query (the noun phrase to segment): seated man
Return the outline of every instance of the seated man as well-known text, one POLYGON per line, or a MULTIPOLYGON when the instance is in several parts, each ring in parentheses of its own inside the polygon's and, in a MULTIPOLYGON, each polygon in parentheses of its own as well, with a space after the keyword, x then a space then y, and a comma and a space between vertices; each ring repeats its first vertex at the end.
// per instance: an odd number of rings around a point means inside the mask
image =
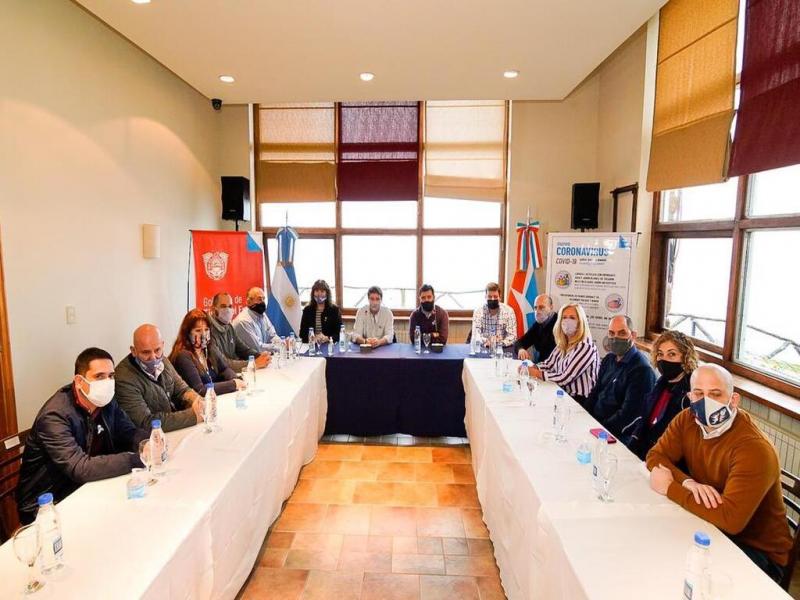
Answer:
POLYGON ((733 381, 730 373, 718 365, 708 364, 696 368, 691 377, 690 406, 675 417, 647 456, 651 488, 722 530, 763 570, 777 582, 781 579, 792 545, 782 493, 780 466, 775 449, 746 412, 738 409, 740 398, 733 390, 733 381), (686 464, 687 474, 676 466, 681 460, 686 464))
POLYGON ((235 333, 231 323, 233 316, 233 301, 231 295, 225 292, 220 292, 213 297, 211 310, 207 313, 210 326, 212 344, 219 350, 228 361, 229 366, 238 373, 247 366, 247 361, 250 354, 255 357, 257 368, 263 368, 269 364, 271 357, 269 353, 263 352, 258 348, 247 346, 235 333))
POLYGON ((557 318, 557 311, 553 311, 553 303, 551 297, 546 294, 541 294, 534 299, 534 309, 535 321, 524 335, 515 342, 514 347, 520 360, 530 359, 536 362, 545 362, 556 345, 554 334, 554 328, 557 318), (535 361, 527 349, 532 347, 539 355, 535 361))
POLYGON ((431 333, 431 343, 437 343, 446 344, 448 339, 449 317, 446 310, 434 304, 435 293, 433 287, 428 284, 424 284, 419 291, 419 298, 420 304, 418 308, 411 313, 409 324, 409 339, 413 344, 415 328, 419 326, 422 333, 431 333))
POLYGON ((246 302, 248 307, 242 310, 234 319, 232 323, 235 333, 242 343, 249 348, 260 352, 276 350, 281 341, 273 326, 266 315, 265 293, 262 289, 255 287, 248 291, 246 302))
POLYGON ((596 383, 587 399, 585 408, 610 432, 616 436, 621 435, 622 428, 632 422, 639 413, 647 395, 653 388, 656 378, 647 358, 635 347, 636 333, 633 329, 633 321, 627 316, 619 315, 610 320, 608 326, 608 336, 609 352, 603 359, 600 366, 596 383))
POLYGON ((494 347, 495 341, 499 340, 503 347, 511 347, 516 340, 516 316, 513 310, 506 304, 500 301, 500 286, 493 282, 487 285, 485 290, 486 304, 474 310, 472 324, 472 335, 476 335, 485 347, 494 347))
POLYGON ((362 306, 358 309, 352 334, 353 341, 358 344, 368 344, 375 347, 393 343, 394 338, 393 319, 393 312, 382 304, 382 290, 377 286, 371 286, 368 291, 368 305, 362 306))
POLYGON ((38 509, 37 500, 42 493, 52 493, 56 504, 86 482, 119 476, 143 466, 138 453, 139 442, 149 436, 151 428, 137 429, 115 401, 114 363, 110 354, 100 348, 88 348, 79 354, 75 363, 73 382, 57 391, 44 405, 36 416, 25 445, 16 496, 20 520, 24 524, 32 522, 38 509))
POLYGON ((116 374, 116 398, 120 406, 134 423, 140 427, 149 427, 153 419, 159 419, 165 432, 192 426, 203 421, 203 400, 195 391, 191 389, 177 373, 171 363, 163 354, 164 342, 159 330, 155 325, 143 324, 135 330, 130 354, 117 365, 116 374))

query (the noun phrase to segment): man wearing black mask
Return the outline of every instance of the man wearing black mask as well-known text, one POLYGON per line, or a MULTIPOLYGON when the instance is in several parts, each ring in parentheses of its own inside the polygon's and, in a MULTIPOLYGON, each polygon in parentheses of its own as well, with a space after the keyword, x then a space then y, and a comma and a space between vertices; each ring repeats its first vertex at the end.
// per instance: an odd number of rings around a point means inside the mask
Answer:
POLYGON ((623 427, 632 421, 639 412, 646 396, 654 386, 656 377, 647 359, 635 346, 636 332, 633 328, 633 323, 629 316, 620 315, 609 320, 607 344, 608 353, 601 362, 596 384, 587 399, 585 408, 610 432, 619 437, 623 427))
POLYGON ((413 341, 415 329, 419 325, 422 334, 430 333, 432 343, 447 344, 449 325, 449 317, 446 310, 435 304, 435 292, 433 287, 429 284, 425 284, 420 287, 419 294, 419 307, 410 315, 409 330, 409 340, 413 341))
POLYGON ((280 338, 266 315, 265 292, 260 288, 254 287, 249 290, 247 296, 247 309, 242 310, 232 322, 235 333, 243 344, 251 348, 259 349, 261 351, 274 351, 280 344, 280 338))

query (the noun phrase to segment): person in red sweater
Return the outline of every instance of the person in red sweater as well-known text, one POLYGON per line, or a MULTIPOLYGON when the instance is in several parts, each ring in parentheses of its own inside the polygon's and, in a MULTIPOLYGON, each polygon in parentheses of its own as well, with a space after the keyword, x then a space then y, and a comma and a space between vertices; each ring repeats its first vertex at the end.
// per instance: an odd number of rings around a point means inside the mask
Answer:
POLYGON ((691 377, 690 406, 675 417, 659 440, 647 455, 651 487, 692 513, 715 525, 730 537, 754 563, 776 581, 780 581, 788 561, 792 543, 781 487, 779 459, 774 448, 747 413, 739 409, 740 397, 733 390, 733 381, 730 373, 718 365, 707 364, 696 368, 691 377), (683 460, 688 473, 675 466, 683 460))

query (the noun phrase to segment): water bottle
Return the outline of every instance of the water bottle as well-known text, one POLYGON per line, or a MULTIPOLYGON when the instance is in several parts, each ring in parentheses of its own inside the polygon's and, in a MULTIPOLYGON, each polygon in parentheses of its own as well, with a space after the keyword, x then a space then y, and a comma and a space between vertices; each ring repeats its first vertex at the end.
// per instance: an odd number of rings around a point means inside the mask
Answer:
POLYGON ((684 600, 709 600, 711 566, 710 553, 710 538, 705 532, 697 531, 694 535, 692 544, 687 555, 683 595, 684 600))
POLYGON ((35 521, 38 526, 41 545, 40 563, 42 573, 48 574, 64 566, 63 542, 58 513, 53 503, 53 495, 47 492, 38 497, 38 511, 35 521))
POLYGON ((416 354, 421 354, 421 338, 422 338, 420 326, 416 326, 414 334, 414 345, 416 354))
POLYGON ((150 447, 151 463, 151 468, 153 475, 157 477, 163 475, 168 456, 167 441, 164 433, 161 427, 161 421, 155 418, 151 423, 150 447))
POLYGON ((503 352, 502 345, 498 342, 495 347, 494 352, 495 376, 499 378, 503 376, 504 362, 503 352))
POLYGON ((554 402, 553 425, 553 431, 556 441, 560 441, 562 435, 562 431, 565 406, 564 408, 565 396, 564 391, 559 388, 556 392, 556 396, 554 402))
POLYGON ((256 377, 256 369, 255 358, 253 355, 249 355, 246 370, 246 374, 247 394, 251 396, 255 389, 256 377))
POLYGON ((328 341, 328 356, 333 356, 335 347, 333 338, 331 336, 328 341))
POLYGON ((592 486, 595 494, 599 495, 603 488, 602 476, 600 471, 602 463, 605 459, 608 451, 608 435, 606 431, 599 432, 591 458, 592 470, 592 486))
POLYGON ((348 346, 346 334, 346 330, 344 325, 341 325, 340 329, 339 346, 339 353, 346 353, 348 346))
POLYGON ((217 399, 213 384, 209 382, 206 386, 206 390, 204 400, 204 429, 205 433, 211 433, 214 429, 217 418, 217 399))
POLYGON ((291 332, 288 338, 287 355, 288 361, 291 362, 296 358, 295 353, 295 344, 296 338, 294 332, 291 332))
POLYGON ((316 343, 315 336, 313 328, 309 328, 308 333, 308 355, 313 357, 316 353, 316 343))

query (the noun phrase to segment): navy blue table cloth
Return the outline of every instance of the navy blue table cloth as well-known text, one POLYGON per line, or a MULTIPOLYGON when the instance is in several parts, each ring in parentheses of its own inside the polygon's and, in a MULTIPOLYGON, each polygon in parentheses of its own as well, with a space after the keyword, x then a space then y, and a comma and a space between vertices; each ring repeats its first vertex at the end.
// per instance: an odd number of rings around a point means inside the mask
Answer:
POLYGON ((332 356, 327 356, 327 346, 323 347, 322 356, 327 359, 326 374, 328 409, 325 433, 373 436, 400 433, 429 437, 438 436, 465 436, 465 395, 462 381, 463 361, 469 354, 469 346, 465 344, 451 344, 444 347, 443 352, 417 355, 410 344, 396 343, 374 349, 369 353, 361 353, 357 345, 351 344, 349 353, 339 354, 338 347, 332 356))

